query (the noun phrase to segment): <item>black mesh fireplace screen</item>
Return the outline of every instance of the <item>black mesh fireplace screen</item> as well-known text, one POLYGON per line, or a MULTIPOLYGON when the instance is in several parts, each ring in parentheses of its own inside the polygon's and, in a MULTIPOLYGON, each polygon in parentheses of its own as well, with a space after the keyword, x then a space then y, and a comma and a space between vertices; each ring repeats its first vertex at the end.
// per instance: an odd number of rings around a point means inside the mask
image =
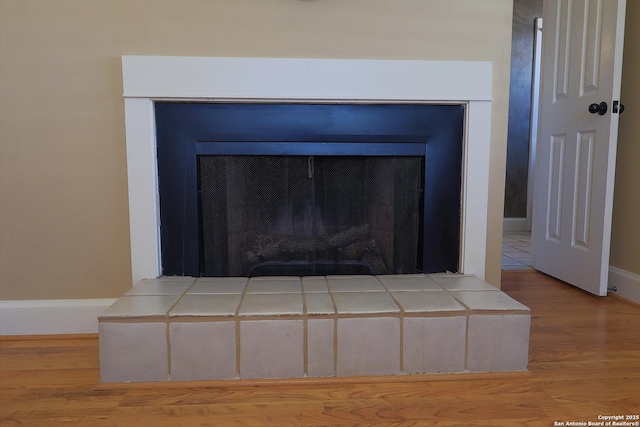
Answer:
POLYGON ((160 205, 162 275, 217 276, 432 273, 458 270, 459 259, 464 105, 246 103, 195 103, 155 102, 157 136, 158 182, 160 205))
POLYGON ((424 178, 424 162, 422 157, 316 156, 198 156, 198 162, 203 276, 363 274, 392 274, 413 273, 422 271, 421 225, 423 221, 422 197, 424 178))

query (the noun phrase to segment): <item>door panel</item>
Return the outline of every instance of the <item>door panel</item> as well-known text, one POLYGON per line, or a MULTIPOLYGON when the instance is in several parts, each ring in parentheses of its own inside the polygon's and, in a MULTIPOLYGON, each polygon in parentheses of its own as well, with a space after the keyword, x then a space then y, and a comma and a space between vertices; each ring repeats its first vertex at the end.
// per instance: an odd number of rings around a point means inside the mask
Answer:
POLYGON ((587 0, 583 14, 583 21, 581 24, 583 31, 583 36, 582 73, 581 79, 582 95, 598 91, 599 85, 600 56, 601 46, 602 22, 602 0, 587 0))
POLYGON ((534 211, 532 229, 532 266, 546 273, 598 295, 606 295, 608 267, 618 115, 611 111, 612 102, 619 99, 621 74, 625 0, 544 0, 544 23, 542 76, 540 102, 540 116, 534 189, 534 211), (609 105, 605 114, 589 113, 589 104, 600 104, 603 100, 609 105))
POLYGON ((575 184, 574 190, 573 223, 572 232, 573 240, 572 245, 579 249, 588 250, 589 246, 589 230, 590 208, 592 200, 591 186, 592 178, 593 151, 595 139, 595 133, 591 131, 579 132, 576 157, 575 184))
POLYGON ((549 171, 549 183, 547 221, 547 238, 558 243, 561 237, 562 210, 563 190, 563 171, 564 159, 565 135, 554 135, 552 141, 552 146, 549 171))
MULTIPOLYGON (((568 98, 569 66, 569 62, 571 22, 570 16, 571 14, 571 1, 559 1, 556 9, 557 17, 555 32, 556 36, 555 45, 555 53, 553 57, 555 61, 554 86, 554 103, 568 98)), ((543 41, 543 58, 549 48, 546 48, 543 41)), ((543 18, 543 22, 551 23, 552 20, 543 18)), ((544 28, 543 30, 543 39, 544 41, 544 28)))

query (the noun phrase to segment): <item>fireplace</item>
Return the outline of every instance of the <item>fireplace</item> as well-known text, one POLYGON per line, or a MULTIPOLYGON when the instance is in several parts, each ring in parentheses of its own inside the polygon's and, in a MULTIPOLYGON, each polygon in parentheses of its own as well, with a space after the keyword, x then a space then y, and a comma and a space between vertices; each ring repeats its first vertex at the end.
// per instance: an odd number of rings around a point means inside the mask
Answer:
MULTIPOLYGON (((189 105, 240 105, 291 104, 349 106, 446 107, 460 109, 463 119, 461 145, 456 162, 461 165, 457 190, 448 193, 456 198, 455 214, 446 216, 457 220, 453 247, 456 257, 434 270, 424 264, 420 267, 425 271, 455 270, 485 278, 488 177, 491 113, 491 63, 456 61, 400 61, 260 58, 214 58, 126 56, 122 58, 128 159, 132 273, 132 281, 162 276, 165 269, 165 252, 170 250, 161 237, 161 217, 157 155, 159 142, 156 137, 156 107, 161 103, 189 105)), ((305 143, 319 142, 320 147, 367 143, 368 147, 384 150, 386 146, 398 143, 398 136, 406 142, 426 144, 427 151, 433 138, 398 130, 394 138, 384 140, 388 135, 380 131, 358 136, 357 132, 346 130, 346 134, 355 138, 354 142, 343 141, 339 133, 316 135, 305 143)), ((428 204, 429 182, 446 182, 448 179, 429 180, 429 174, 436 170, 427 166, 425 172, 423 207, 428 204)), ((432 243, 442 246, 441 242, 421 236, 417 254, 428 254, 432 243)), ((305 160, 328 156, 326 152, 301 154, 305 160)), ((198 139, 211 147, 225 141, 207 138, 198 139)), ((236 148, 252 146, 248 142, 230 140, 236 148)), ((423 223, 435 223, 426 218, 431 213, 422 207, 423 223)), ((171 245, 176 250, 187 251, 194 246, 171 245)), ((424 162, 428 163, 434 156, 424 155, 424 162)), ((278 144, 262 144, 262 146, 283 147, 278 144)), ((196 244, 196 259, 200 260, 199 249, 196 244)), ((398 271, 398 266, 392 265, 391 272, 398 271)), ((301 142, 296 138, 282 142, 301 142)), ((198 142, 193 149, 203 149, 198 142)), ((195 218, 199 216, 196 203, 195 218)), ((196 178, 188 174, 182 178, 196 178)), ((201 237, 195 232, 196 241, 201 237)))
POLYGON ((464 107, 457 105, 258 103, 189 103, 157 102, 155 108, 158 148, 158 162, 163 276, 228 276, 433 273, 458 270, 462 148, 464 107))
POLYGON ((530 312, 484 280, 491 111, 491 64, 471 62, 323 60, 290 59, 123 57, 133 283, 137 284, 99 317, 101 381, 154 381, 320 377, 457 372, 515 371, 527 369, 530 312), (284 269, 311 268, 316 270, 344 265, 386 269, 391 273, 431 269, 430 264, 448 243, 454 248, 451 269, 460 273, 351 275, 331 274, 309 277, 280 277, 284 269), (167 136, 164 127, 176 119, 163 120, 164 108, 185 110, 186 122, 199 122, 197 126, 176 126, 186 132, 167 136), (245 114, 226 116, 222 109, 234 111, 272 108, 313 110, 314 114, 245 114), (183 277, 187 275, 236 275, 251 276, 257 268, 277 268, 278 277, 183 277), (367 246, 372 239, 370 255, 381 256, 378 262, 348 253, 350 245, 367 246), (315 127, 301 117, 346 117, 345 126, 324 122, 315 127), (274 259, 260 239, 285 239, 274 259), (184 254, 173 277, 167 277, 172 251, 184 254), (414 238, 387 238, 397 225, 407 226, 414 238), (177 242, 168 244, 160 230, 176 223, 177 242), (167 200, 166 187, 178 188, 173 200, 167 200), (443 230, 456 235, 439 240, 436 233, 443 230), (352 127, 358 113, 367 125, 352 127), (384 112, 373 119, 366 111, 380 109, 384 112), (396 256, 411 247, 412 258, 396 256), (201 220, 211 210, 212 224, 201 220), (254 221, 252 216, 264 216, 268 221, 254 221), (236 118, 243 124, 228 127, 236 118), (295 126, 278 126, 284 120, 295 126), (439 150, 452 152, 439 157, 439 150), (410 218, 396 218, 410 212, 410 218))

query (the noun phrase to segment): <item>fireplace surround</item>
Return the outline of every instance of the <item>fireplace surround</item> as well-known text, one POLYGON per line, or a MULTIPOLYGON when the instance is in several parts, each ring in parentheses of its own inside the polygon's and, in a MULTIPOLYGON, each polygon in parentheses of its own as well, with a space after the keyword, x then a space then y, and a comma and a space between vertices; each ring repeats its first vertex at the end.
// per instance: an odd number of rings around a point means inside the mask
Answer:
POLYGON ((162 259, 163 276, 258 276, 356 274, 408 274, 459 271, 460 198, 464 107, 459 105, 258 103, 192 103, 158 102, 155 107, 157 135, 162 259))
POLYGON ((156 101, 261 103, 276 102, 367 104, 453 104, 465 106, 463 145, 460 225, 459 272, 485 278, 485 264, 492 86, 491 62, 447 61, 300 59, 268 58, 226 58, 122 56, 127 148, 132 269, 132 282, 162 276, 162 266, 156 149, 155 106, 156 101))

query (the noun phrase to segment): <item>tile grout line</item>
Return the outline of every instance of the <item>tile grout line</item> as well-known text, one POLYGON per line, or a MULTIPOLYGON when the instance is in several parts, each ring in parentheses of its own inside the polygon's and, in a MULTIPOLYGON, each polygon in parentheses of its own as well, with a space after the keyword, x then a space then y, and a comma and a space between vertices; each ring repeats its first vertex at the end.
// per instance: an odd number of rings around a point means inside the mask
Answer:
POLYGON ((303 287, 302 278, 299 279, 300 287, 300 291, 302 299, 302 309, 303 331, 303 375, 309 376, 308 361, 309 356, 308 341, 309 332, 308 331, 308 315, 306 294, 303 287))
POLYGON ((404 372, 404 323, 405 311, 403 307, 397 299, 393 295, 393 294, 383 282, 376 276, 376 280, 382 285, 386 292, 389 296, 394 302, 400 310, 399 317, 399 330, 400 334, 399 341, 399 358, 400 356, 399 365, 399 371, 400 373, 404 372))
POLYGON ((179 296, 175 303, 166 311, 165 315, 165 319, 166 331, 165 329, 167 348, 167 375, 168 381, 172 381, 172 366, 171 349, 170 328, 172 323, 170 313, 178 304, 183 298, 186 294, 188 289, 189 289, 198 281, 194 277, 191 284, 185 288, 183 292, 179 296))
POLYGON ((235 329, 236 351, 236 374, 240 379, 242 378, 241 367, 241 344, 240 321, 240 309, 244 301, 250 278, 246 279, 241 295, 240 300, 236 309, 235 316, 235 329))
POLYGON ((338 312, 336 303, 334 297, 333 293, 331 290, 326 276, 324 276, 324 281, 331 299, 334 311, 334 313, 332 317, 333 321, 333 366, 333 372, 334 376, 338 376, 338 321, 338 312))

